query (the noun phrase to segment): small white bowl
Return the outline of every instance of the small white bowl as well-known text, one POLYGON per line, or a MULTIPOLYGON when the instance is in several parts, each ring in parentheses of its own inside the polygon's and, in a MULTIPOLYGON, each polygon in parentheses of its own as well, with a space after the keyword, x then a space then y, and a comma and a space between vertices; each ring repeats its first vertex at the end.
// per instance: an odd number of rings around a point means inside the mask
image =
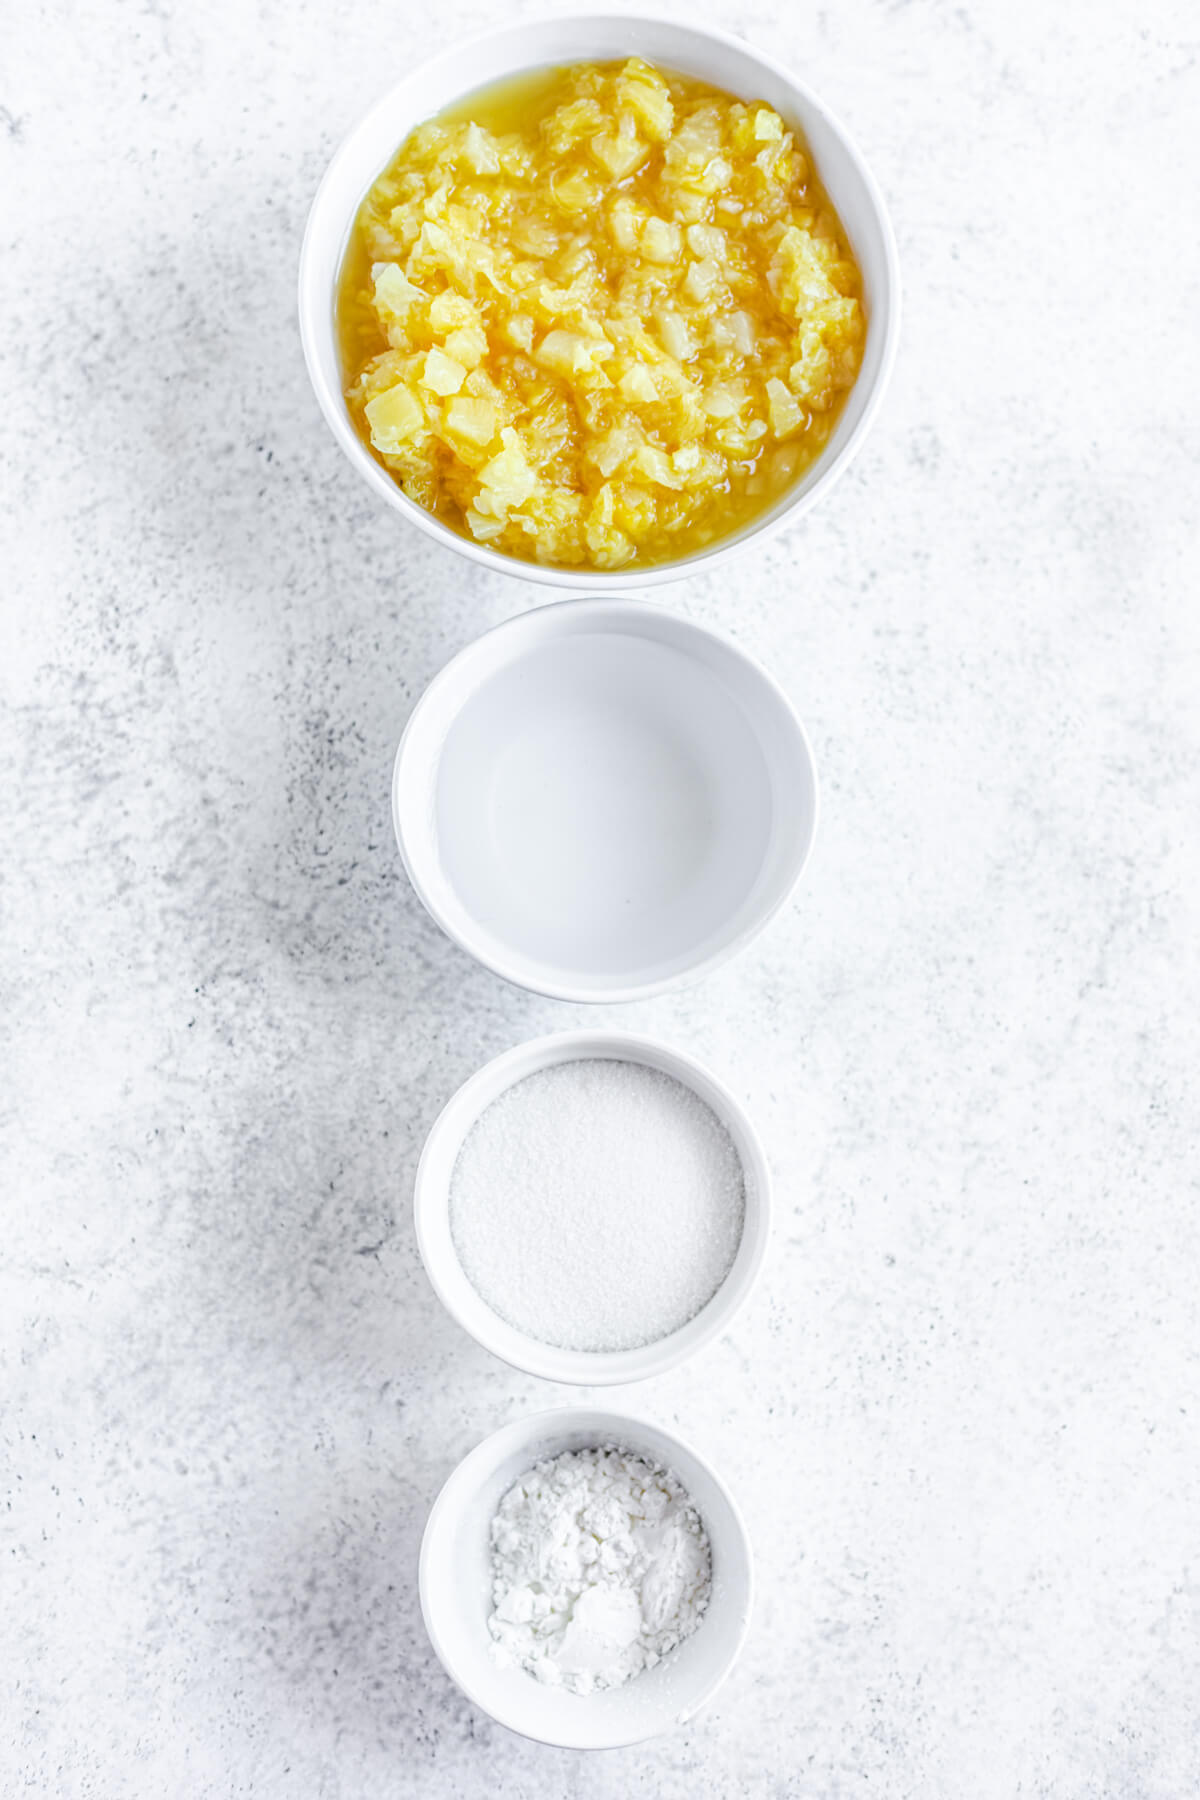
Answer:
POLYGON ((818 97, 788 70, 741 39, 711 27, 616 13, 526 21, 454 44, 411 70, 357 123, 337 151, 313 202, 302 250, 299 283, 300 330, 306 361, 320 408, 343 451, 377 495, 419 529, 476 562, 509 575, 565 589, 637 590, 713 568, 755 540, 804 515, 832 486, 858 451, 882 400, 898 343, 901 285, 896 247, 882 195, 855 145, 818 97), (527 70, 582 61, 619 59, 633 55, 698 78, 746 100, 763 99, 802 131, 862 271, 868 328, 863 365, 829 443, 815 465, 769 511, 717 546, 667 565, 612 572, 543 566, 507 556, 459 534, 409 498, 361 441, 345 404, 335 326, 335 289, 353 222, 368 189, 414 127, 478 88, 527 70))
POLYGON ((431 1283, 447 1311, 479 1344, 513 1366, 544 1379, 590 1387, 634 1382, 661 1374, 678 1365, 729 1325, 749 1296, 762 1265, 770 1233, 770 1173, 762 1148, 750 1119, 732 1094, 697 1060, 653 1039, 619 1033, 576 1031, 548 1036, 522 1044, 492 1060, 460 1087, 435 1122, 423 1149, 415 1179, 414 1218, 419 1251, 431 1283), (527 1076, 552 1065, 586 1059, 633 1061, 668 1074, 698 1093, 726 1127, 742 1162, 746 1208, 740 1245, 724 1281, 701 1310, 674 1333, 639 1348, 605 1353, 565 1349, 532 1338, 500 1317, 481 1296, 462 1267, 451 1233, 449 1199, 453 1172, 462 1144, 477 1119, 500 1094, 527 1076))
POLYGON ((577 1002, 630 1002, 698 978, 744 947, 791 896, 812 847, 818 808, 815 767, 803 727, 779 686, 734 643, 649 603, 604 599, 543 606, 507 621, 465 647, 432 681, 408 720, 393 770, 393 817, 400 851, 412 885, 435 921, 470 955, 509 981, 552 997, 577 1002))
POLYGON ((732 1668, 746 1638, 753 1602, 753 1567, 749 1539, 735 1501, 709 1464, 690 1446, 654 1425, 621 1414, 584 1408, 542 1412, 499 1429, 469 1453, 446 1482, 429 1515, 420 1552, 419 1587, 424 1622, 435 1652, 449 1676, 477 1706, 508 1728, 546 1744, 576 1749, 602 1749, 637 1743, 685 1723, 708 1701, 732 1668), (619 1688, 580 1696, 547 1686, 520 1668, 502 1668, 493 1658, 487 1622, 491 1608, 490 1523, 506 1490, 539 1461, 569 1451, 613 1444, 666 1468, 679 1478, 704 1522, 712 1554, 712 1595, 697 1631, 659 1664, 619 1688))

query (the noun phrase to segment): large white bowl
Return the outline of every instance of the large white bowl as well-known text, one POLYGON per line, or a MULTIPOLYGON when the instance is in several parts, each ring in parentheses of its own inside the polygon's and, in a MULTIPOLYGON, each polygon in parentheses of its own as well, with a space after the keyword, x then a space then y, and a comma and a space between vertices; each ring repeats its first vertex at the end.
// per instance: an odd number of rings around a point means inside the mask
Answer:
POLYGON ((605 1749, 638 1742, 686 1723, 709 1699, 732 1668, 747 1633, 753 1601, 753 1571, 750 1544, 736 1503, 709 1464, 690 1446, 652 1424, 620 1414, 584 1407, 535 1414, 496 1431, 468 1454, 446 1482, 431 1511, 420 1550, 419 1583, 422 1612, 434 1650, 448 1674, 477 1706, 511 1729, 544 1743, 578 1749, 605 1749), (712 1596, 697 1632, 660 1663, 620 1688, 581 1696, 545 1686, 520 1668, 501 1668, 493 1659, 487 1621, 491 1606, 490 1525, 503 1493, 536 1462, 568 1451, 614 1444, 669 1469, 682 1483, 703 1519, 712 1553, 712 1596))
POLYGON ((394 765, 393 818, 401 856, 416 892, 443 930, 481 963, 521 986, 567 1001, 638 1000, 703 975, 742 948, 789 899, 811 850, 818 808, 815 768, 803 728, 779 686, 736 645, 680 616, 645 602, 586 599, 544 606, 509 620, 467 646, 435 677, 410 716, 394 765))
POLYGON ((894 238, 881 193, 855 145, 815 93, 780 64, 728 33, 709 27, 635 15, 598 14, 521 22, 453 45, 408 72, 353 128, 336 153, 313 202, 301 255, 298 309, 304 353, 319 404, 340 446, 377 495, 421 530, 478 563, 527 580, 564 588, 640 589, 714 567, 751 542, 806 513, 841 475, 860 446, 883 398, 899 335, 900 281, 894 238), (358 436, 344 400, 334 318, 336 284, 357 209, 376 178, 412 128, 481 86, 538 67, 633 55, 703 80, 745 99, 766 101, 803 133, 862 270, 869 329, 862 368, 828 445, 814 467, 769 510, 729 540, 668 565, 611 572, 563 569, 514 559, 462 536, 407 497, 358 436))
POLYGON ((478 1343, 513 1366, 546 1379, 587 1387, 629 1383, 659 1375, 678 1365, 730 1324, 749 1296, 762 1266, 770 1235, 770 1173, 758 1136, 746 1112, 726 1087, 698 1060, 651 1038, 607 1032, 576 1031, 551 1035, 518 1046, 487 1063, 454 1094, 431 1129, 419 1161, 414 1190, 414 1221, 420 1255, 432 1285, 448 1312, 478 1343), (630 1061, 661 1071, 689 1087, 705 1101, 728 1130, 742 1164, 745 1210, 741 1241, 729 1271, 706 1305, 674 1333, 638 1348, 603 1352, 564 1349, 532 1338, 496 1314, 475 1288, 459 1261, 450 1226, 450 1191, 455 1163, 467 1134, 485 1109, 514 1083, 554 1064, 589 1059, 630 1061))

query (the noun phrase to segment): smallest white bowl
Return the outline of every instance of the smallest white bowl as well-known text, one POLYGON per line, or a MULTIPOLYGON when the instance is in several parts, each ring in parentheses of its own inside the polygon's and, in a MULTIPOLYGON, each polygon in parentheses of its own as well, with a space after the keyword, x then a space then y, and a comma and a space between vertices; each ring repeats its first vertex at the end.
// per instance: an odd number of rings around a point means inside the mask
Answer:
POLYGON ((414 1197, 414 1218, 419 1250, 432 1286, 449 1313, 478 1343, 514 1367, 549 1380, 590 1387, 634 1382, 661 1374, 679 1364, 731 1323, 751 1292, 765 1256, 770 1230, 770 1175, 759 1140, 749 1118, 732 1094, 697 1060, 652 1039, 624 1034, 579 1031, 552 1035, 520 1045, 489 1062, 458 1090, 436 1121, 426 1141, 417 1170, 414 1197), (527 1076, 553 1065, 587 1058, 636 1062, 676 1078, 706 1102, 730 1133, 743 1169, 745 1204, 742 1238, 727 1276, 704 1307, 678 1330, 637 1349, 594 1352, 560 1348, 528 1336, 494 1312, 470 1281, 456 1252, 450 1225, 450 1188, 460 1148, 475 1121, 500 1094, 527 1076))
POLYGON ((732 1668, 745 1640, 753 1603, 753 1566, 749 1539, 735 1501, 710 1465, 691 1447, 653 1424, 617 1413, 571 1407, 529 1416, 498 1430, 472 1450, 451 1475, 431 1509, 420 1552, 419 1587, 422 1612, 431 1643, 446 1672, 475 1704, 506 1727, 545 1744, 577 1749, 606 1749, 639 1742, 684 1724, 708 1701, 732 1668), (493 1658, 487 1620, 491 1609, 490 1525, 504 1492, 536 1463, 569 1451, 614 1445, 670 1470, 679 1479, 703 1520, 713 1558, 711 1602, 697 1630, 661 1663, 618 1688, 580 1696, 544 1685, 521 1668, 503 1667, 493 1658))
POLYGON ((428 911, 450 937, 481 963, 518 985, 567 1001, 610 1002, 644 998, 704 974, 743 947, 787 901, 807 861, 818 817, 816 775, 804 729, 780 687, 735 644, 669 611, 640 602, 585 600, 552 604, 510 619, 464 648, 433 680, 411 714, 396 757, 392 810, 399 848, 411 882, 428 911))

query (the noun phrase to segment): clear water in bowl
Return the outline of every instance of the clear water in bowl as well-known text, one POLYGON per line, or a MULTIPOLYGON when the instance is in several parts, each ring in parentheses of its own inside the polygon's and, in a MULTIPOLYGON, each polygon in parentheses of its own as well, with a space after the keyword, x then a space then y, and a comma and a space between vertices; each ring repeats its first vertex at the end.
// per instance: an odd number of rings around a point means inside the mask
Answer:
POLYGON ((647 637, 611 633, 577 634, 541 647, 488 677, 469 698, 452 724, 439 759, 435 804, 439 855, 444 875, 469 914, 505 945, 540 962, 603 977, 690 960, 751 903, 766 861, 772 822, 771 781, 760 743, 739 702, 701 659, 647 637))

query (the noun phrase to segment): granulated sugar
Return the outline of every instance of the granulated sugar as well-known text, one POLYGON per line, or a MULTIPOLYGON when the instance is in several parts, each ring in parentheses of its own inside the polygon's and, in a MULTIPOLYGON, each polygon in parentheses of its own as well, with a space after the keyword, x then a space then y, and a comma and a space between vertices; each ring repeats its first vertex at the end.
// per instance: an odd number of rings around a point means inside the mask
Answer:
POLYGON ((612 1351, 648 1345, 682 1326, 706 1304, 727 1274, 741 1241, 745 1201, 743 1169, 731 1136, 712 1110, 693 1090, 668 1075, 633 1062, 593 1059, 555 1064, 516 1083, 486 1109, 464 1140, 451 1181, 449 1225, 463 1269, 484 1300, 507 1322, 541 1342, 579 1351, 612 1351))

